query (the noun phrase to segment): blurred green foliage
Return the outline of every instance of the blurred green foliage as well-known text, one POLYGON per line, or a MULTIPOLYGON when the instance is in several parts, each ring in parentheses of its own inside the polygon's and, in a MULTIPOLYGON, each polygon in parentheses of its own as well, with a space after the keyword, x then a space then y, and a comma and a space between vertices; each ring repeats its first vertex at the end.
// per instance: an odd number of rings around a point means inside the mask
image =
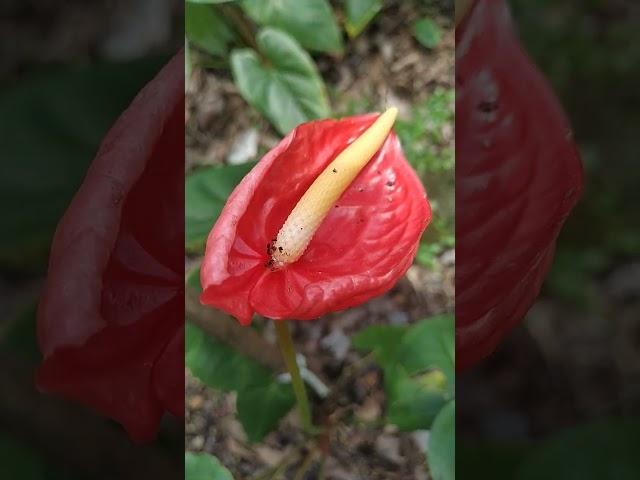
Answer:
POLYGON ((41 456, 39 452, 28 445, 13 437, 4 436, 0 434, 0 461, 2 478, 9 479, 32 480, 80 480, 81 477, 75 476, 71 476, 60 468, 54 467, 46 460, 41 456))
POLYGON ((460 442, 456 447, 459 461, 458 472, 462 478, 480 478, 526 480, 540 479, 551 480, 601 480, 605 479, 626 480, 636 480, 640 469, 640 446, 636 439, 640 426, 640 419, 635 418, 629 419, 609 418, 562 431, 536 444, 520 443, 472 443, 460 442))

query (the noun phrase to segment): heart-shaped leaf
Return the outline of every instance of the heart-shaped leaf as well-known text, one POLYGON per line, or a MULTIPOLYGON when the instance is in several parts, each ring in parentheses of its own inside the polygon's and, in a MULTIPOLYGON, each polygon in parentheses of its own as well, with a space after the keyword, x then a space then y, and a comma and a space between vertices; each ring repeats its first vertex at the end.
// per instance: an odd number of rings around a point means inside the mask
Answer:
POLYGON ((247 14, 260 25, 275 27, 286 32, 294 38, 305 48, 309 50, 341 54, 343 47, 339 29, 331 8, 327 0, 279 0, 275 1, 253 0, 243 0, 242 5, 247 14))
POLYGON ((271 381, 264 385, 258 385, 247 388, 238 394, 236 405, 239 419, 250 441, 260 441, 264 436, 277 427, 278 421, 291 410, 294 404, 291 387, 271 381))
POLYGON ((375 16, 379 12, 382 7, 382 0, 345 0, 345 12, 346 18, 345 25, 345 29, 350 38, 354 38, 359 35, 366 26, 375 16))
POLYGON ((231 473, 222 465, 216 457, 202 453, 198 454, 189 452, 185 452, 185 480, 233 480, 231 473))
POLYGON ((231 62, 233 76, 242 96, 253 106, 267 117, 280 133, 285 134, 301 123, 314 119, 328 117, 330 113, 324 84, 310 56, 289 35, 274 29, 268 28, 261 31, 257 37, 260 54, 248 48, 232 51, 231 62))
POLYGON ((235 166, 211 167, 201 168, 188 175, 185 182, 185 247, 188 252, 193 253, 201 252, 204 248, 207 236, 221 211, 228 197, 234 188, 254 165, 249 163, 235 166))

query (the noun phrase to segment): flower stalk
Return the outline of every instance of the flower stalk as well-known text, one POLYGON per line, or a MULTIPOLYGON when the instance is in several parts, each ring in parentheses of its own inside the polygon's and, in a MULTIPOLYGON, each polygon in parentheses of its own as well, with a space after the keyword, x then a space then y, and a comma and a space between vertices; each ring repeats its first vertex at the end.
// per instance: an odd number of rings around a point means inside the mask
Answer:
POLYGON ((314 429, 311 414, 310 405, 304 383, 302 379, 296 358, 296 354, 287 320, 276 320, 275 325, 278 342, 287 369, 291 376, 292 385, 304 431, 309 434, 313 433, 314 429))

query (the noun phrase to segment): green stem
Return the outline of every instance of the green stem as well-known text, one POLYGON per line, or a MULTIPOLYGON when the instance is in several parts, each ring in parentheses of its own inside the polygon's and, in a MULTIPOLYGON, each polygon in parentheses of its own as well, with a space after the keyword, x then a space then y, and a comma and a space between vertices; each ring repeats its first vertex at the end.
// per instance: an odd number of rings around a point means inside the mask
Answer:
POLYGON ((297 403, 298 409, 305 432, 309 434, 313 432, 313 427, 309 403, 304 383, 302 379, 296 359, 296 354, 287 320, 277 320, 275 324, 278 341, 286 366, 291 376, 292 384, 297 403))

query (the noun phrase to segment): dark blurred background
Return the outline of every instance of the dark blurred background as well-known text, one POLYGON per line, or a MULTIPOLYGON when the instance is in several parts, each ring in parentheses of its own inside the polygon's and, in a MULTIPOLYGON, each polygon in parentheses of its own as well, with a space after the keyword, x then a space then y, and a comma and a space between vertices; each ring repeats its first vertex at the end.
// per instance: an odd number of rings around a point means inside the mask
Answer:
POLYGON ((17 479, 142 478, 171 471, 176 465, 169 457, 182 458, 182 420, 166 421, 155 444, 136 448, 119 426, 74 403, 37 392, 34 386, 34 370, 41 358, 35 341, 35 312, 46 269, 50 241, 57 223, 82 180, 104 134, 137 93, 183 44, 183 2, 174 0, 96 0, 90 1, 6 0, 0 3, 0 202, 2 222, 0 241, 0 478, 17 479))
POLYGON ((571 1, 543 0, 513 0, 509 2, 525 48, 553 86, 570 119, 585 167, 586 190, 560 236, 556 258, 540 297, 522 324, 511 333, 493 355, 457 379, 457 465, 460 478, 523 479, 625 479, 640 478, 640 244, 640 170, 638 166, 640 111, 640 3, 632 1, 610 0, 571 1))

